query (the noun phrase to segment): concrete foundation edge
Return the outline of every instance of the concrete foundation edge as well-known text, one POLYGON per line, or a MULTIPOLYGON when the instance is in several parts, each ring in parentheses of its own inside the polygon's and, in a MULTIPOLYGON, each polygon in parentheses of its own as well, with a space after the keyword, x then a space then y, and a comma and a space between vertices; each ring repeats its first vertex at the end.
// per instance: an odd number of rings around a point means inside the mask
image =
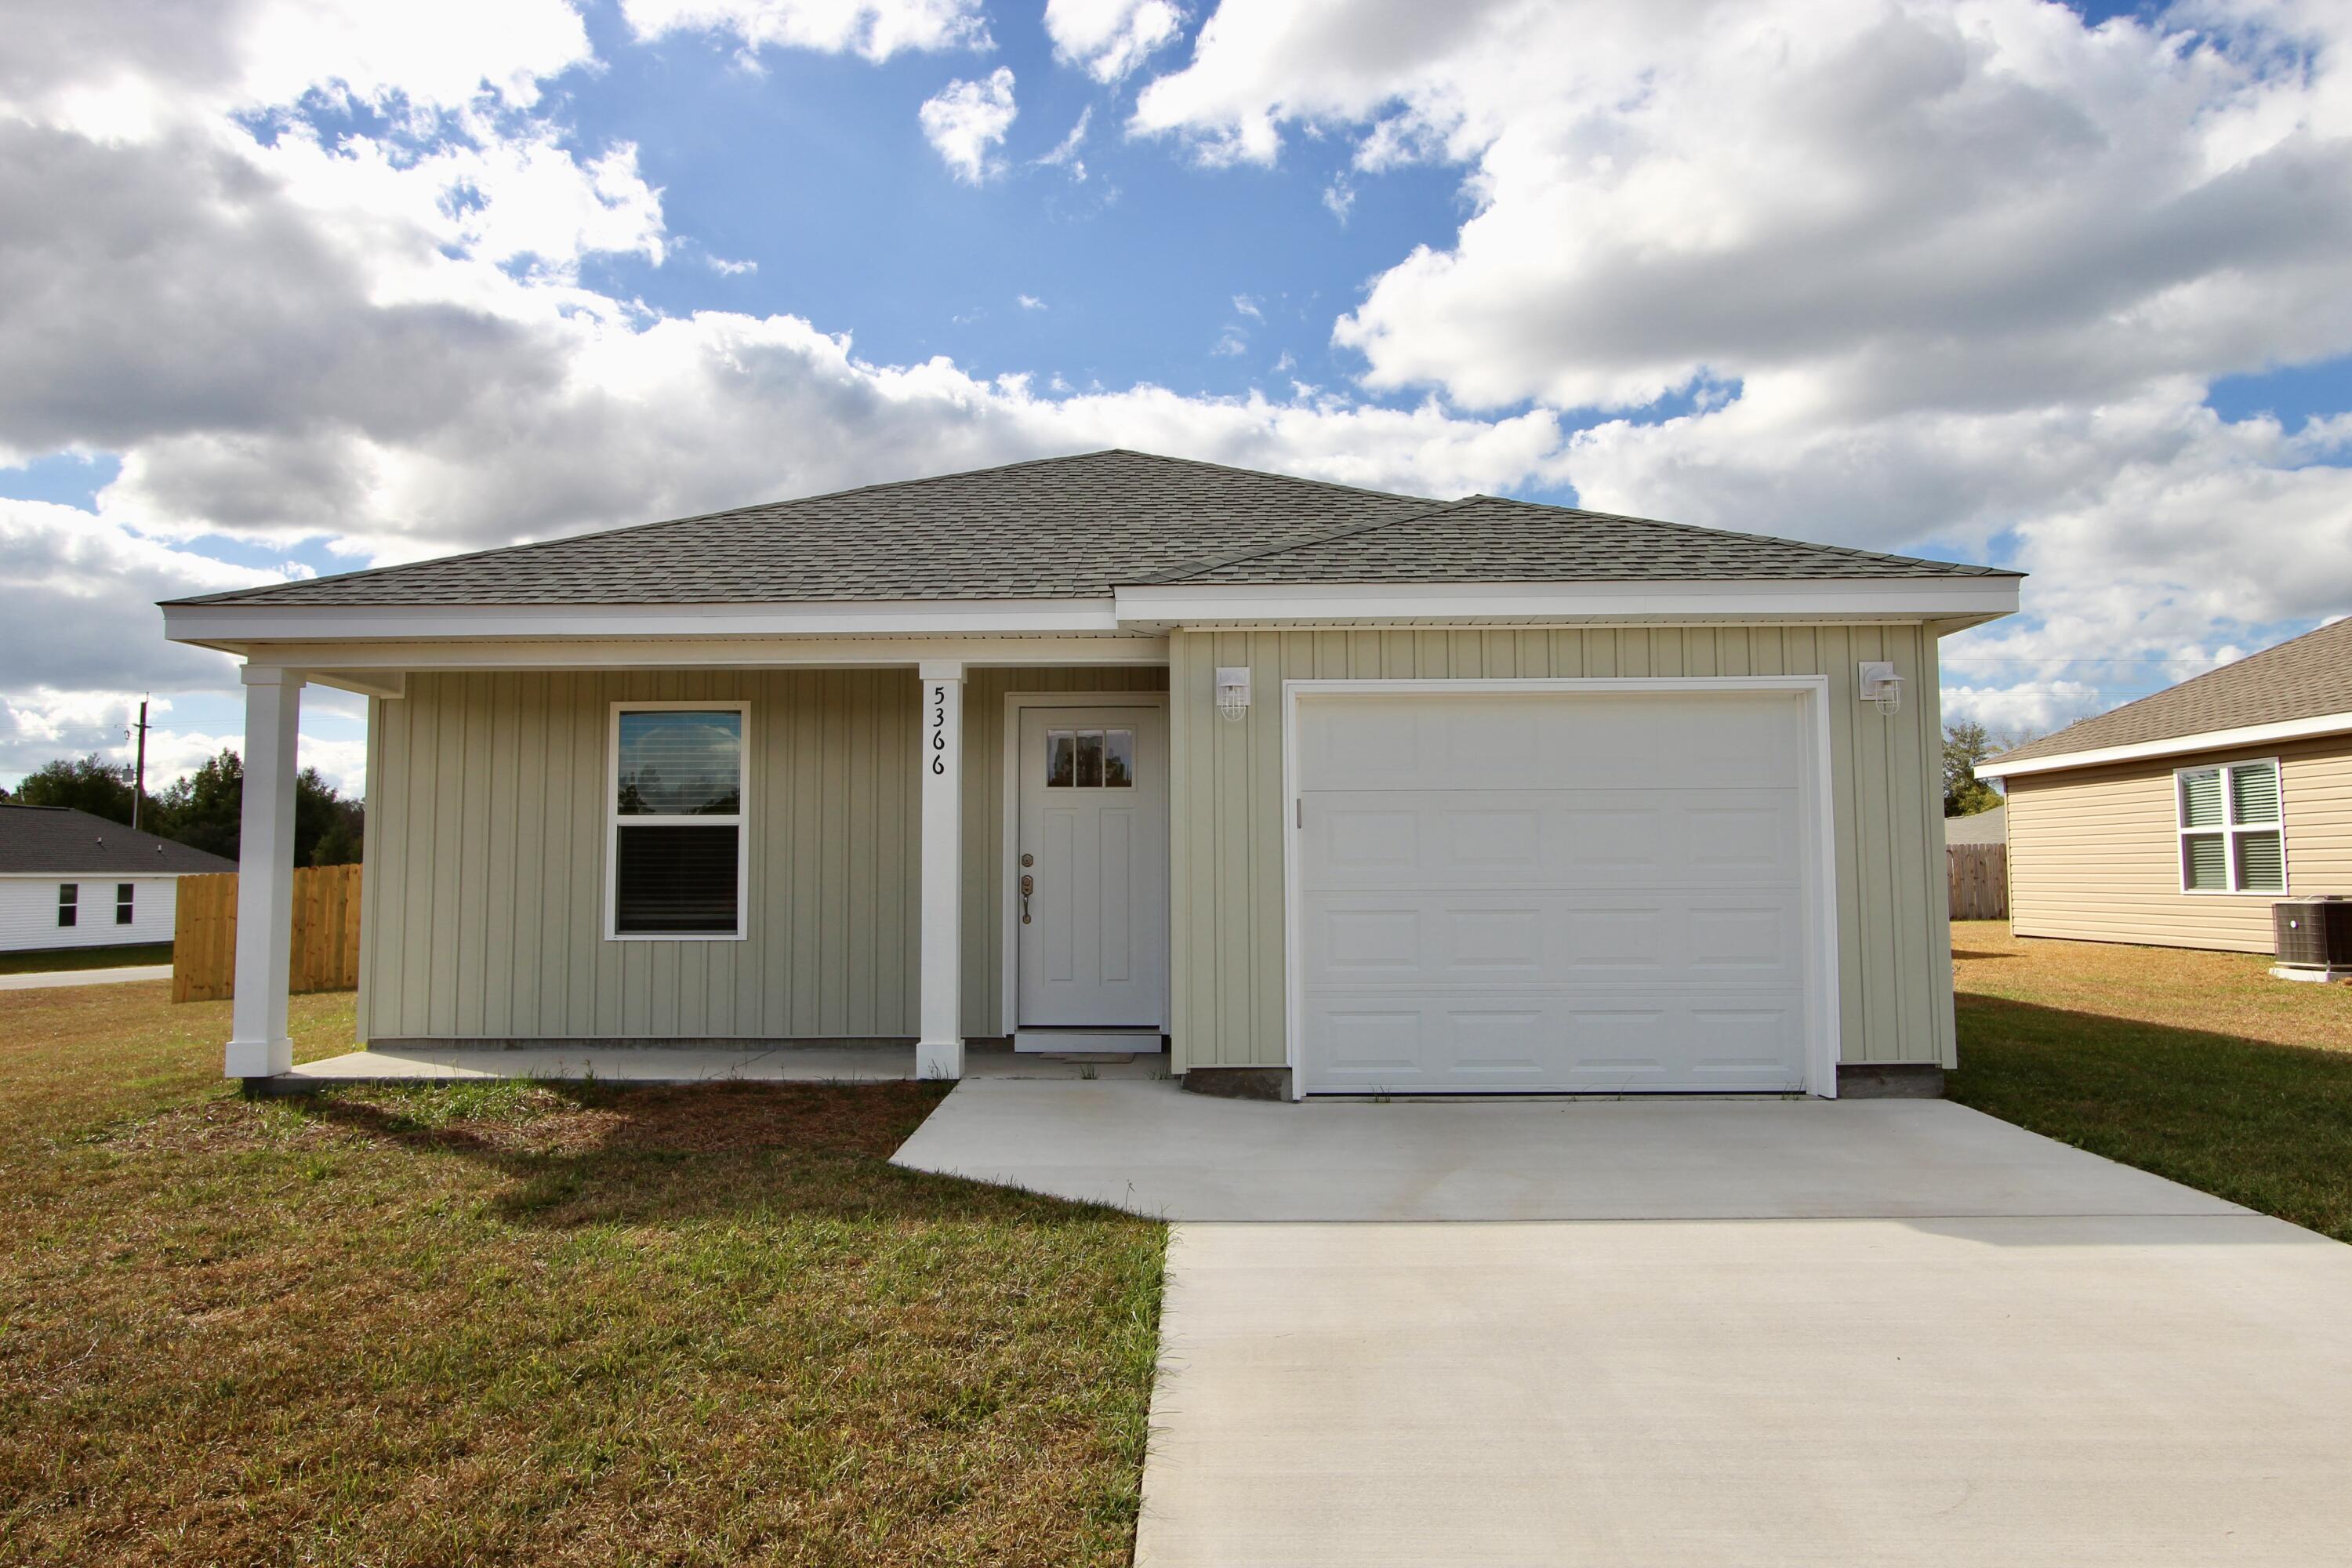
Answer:
POLYGON ((1290 1071, 1287 1068, 1243 1067, 1195 1067, 1183 1073, 1181 1087, 1187 1091, 1220 1098, 1272 1100, 1286 1100, 1291 1098, 1290 1071))
POLYGON ((1932 1063, 1877 1064, 1841 1064, 1838 1069, 1838 1092, 1841 1099, 1903 1098, 1907 1099, 1937 1099, 1945 1096, 1945 1069, 1932 1063))

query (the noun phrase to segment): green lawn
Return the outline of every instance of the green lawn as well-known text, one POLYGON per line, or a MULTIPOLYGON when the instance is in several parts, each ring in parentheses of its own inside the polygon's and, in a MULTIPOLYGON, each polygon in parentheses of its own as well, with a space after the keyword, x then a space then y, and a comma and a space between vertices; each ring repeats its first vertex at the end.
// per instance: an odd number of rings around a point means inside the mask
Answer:
POLYGON ((2011 938, 2004 922, 1963 922, 1953 926, 1961 1067, 1947 1080, 1952 1099, 2031 1129, 2341 1238, 2352 1242, 2352 987, 2279 982, 2266 975, 2267 957, 2011 938))
POLYGON ((17 952, 0 953, 0 974, 12 974, 161 964, 172 963, 173 943, 163 942, 107 947, 91 947, 17 952))
MULTIPOLYGON (((1162 1229, 1114 1213, 896 1170, 884 1158, 937 1100, 933 1086, 744 1086, 617 1091, 520 1086, 341 1092, 312 1101, 244 1102, 215 1079, 227 1004, 170 1005, 163 984, 0 994, 0 1563, 1121 1564, 1130 1554, 1156 1333, 1162 1229)), ((349 995, 294 998, 299 1055, 328 1055, 351 1040, 349 995)))

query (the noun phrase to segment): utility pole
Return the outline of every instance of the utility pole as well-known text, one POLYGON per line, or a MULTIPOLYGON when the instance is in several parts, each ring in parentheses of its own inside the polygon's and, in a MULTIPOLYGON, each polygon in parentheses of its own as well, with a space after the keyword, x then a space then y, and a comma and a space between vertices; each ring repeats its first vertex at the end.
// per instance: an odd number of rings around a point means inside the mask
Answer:
POLYGON ((131 826, 135 831, 139 826, 142 803, 143 798, 143 781, 147 731, 150 727, 148 721, 149 700, 142 698, 135 728, 137 747, 134 783, 133 812, 131 826))

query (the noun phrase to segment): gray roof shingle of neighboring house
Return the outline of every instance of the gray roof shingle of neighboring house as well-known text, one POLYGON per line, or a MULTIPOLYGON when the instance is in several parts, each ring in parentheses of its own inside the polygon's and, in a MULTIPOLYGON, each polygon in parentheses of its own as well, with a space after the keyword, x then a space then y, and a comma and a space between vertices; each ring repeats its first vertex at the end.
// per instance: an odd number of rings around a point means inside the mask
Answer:
POLYGON ((1944 824, 1947 846, 1962 845, 2006 844, 2005 806, 1996 806, 1987 811, 1958 817, 1947 818, 1944 824))
POLYGON ((89 814, 68 808, 0 803, 0 872, 99 879, 113 876, 235 872, 237 862, 89 814))
POLYGON ((2017 574, 1478 496, 1454 503, 1117 449, 887 484, 368 571, 192 598, 177 603, 344 605, 690 604, 1105 597, 1116 587, 1183 582, 1237 584, 2010 576, 2017 574))
POLYGON ((2075 723, 2003 754, 1993 762, 2007 763, 2170 740, 2217 731, 2352 712, 2352 617, 2338 621, 2154 694, 2075 723))

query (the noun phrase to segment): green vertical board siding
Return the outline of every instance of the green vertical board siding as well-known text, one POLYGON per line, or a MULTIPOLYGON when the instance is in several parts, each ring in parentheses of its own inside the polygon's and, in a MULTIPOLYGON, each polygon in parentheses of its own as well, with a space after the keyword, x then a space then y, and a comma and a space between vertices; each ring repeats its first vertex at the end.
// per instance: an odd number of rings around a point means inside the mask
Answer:
POLYGON ((1939 721, 1934 640, 1916 626, 1788 626, 1559 628, 1519 631, 1194 632, 1171 637, 1173 1066, 1283 1066, 1286 1026, 1282 744, 1282 682, 1297 679, 1528 679, 1820 674, 1827 677, 1843 1058, 1854 1062, 1954 1062, 1948 914, 1940 831, 1939 721), (1855 699, 1856 663, 1891 658, 1905 679, 1903 710, 1891 718, 1855 699), (1240 721, 1220 721, 1213 705, 1215 668, 1240 665, 1252 668, 1254 706, 1240 721))
MULTIPOLYGON (((809 671, 518 672, 413 676, 403 699, 372 702, 359 1030, 364 1038, 908 1038, 916 1034, 919 966, 919 709, 913 671, 887 668, 809 671), (616 700, 748 701, 749 869, 743 942, 610 942, 604 937, 610 705, 616 700)), ((1002 1035, 1003 724, 1009 691, 1165 689, 1163 668, 973 668, 966 690, 963 960, 966 1031, 978 1038, 1002 1035)))
POLYGON ((370 1038, 652 1038, 903 1037, 915 1034, 917 795, 891 775, 913 770, 917 688, 909 670, 439 674, 412 676, 404 698, 373 704, 361 1020, 370 1038), (743 942, 610 942, 604 937, 610 705, 616 700, 748 701, 749 869, 743 942))

